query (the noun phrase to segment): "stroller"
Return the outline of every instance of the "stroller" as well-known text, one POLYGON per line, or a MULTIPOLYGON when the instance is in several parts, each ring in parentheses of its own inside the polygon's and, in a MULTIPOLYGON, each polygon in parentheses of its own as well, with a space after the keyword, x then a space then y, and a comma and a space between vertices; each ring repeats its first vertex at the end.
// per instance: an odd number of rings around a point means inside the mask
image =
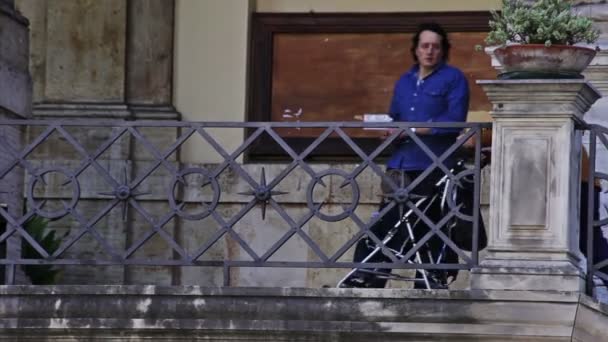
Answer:
MULTIPOLYGON (((443 217, 448 211, 456 209, 460 214, 472 216, 474 204, 474 185, 473 172, 466 169, 464 160, 459 160, 450 171, 455 176, 451 178, 445 174, 432 185, 432 189, 421 194, 410 194, 409 197, 417 210, 411 209, 397 213, 396 206, 390 209, 370 230, 378 232, 377 225, 384 225, 381 229, 382 243, 398 260, 412 264, 426 264, 458 263, 458 256, 444 241, 435 236, 425 242, 423 246, 417 247, 421 237, 428 233, 429 229, 416 212, 418 211, 426 215, 431 212, 439 212, 439 217, 443 217), (418 248, 414 254, 408 252, 413 248, 418 248)), ((354 268, 338 282, 337 287, 383 288, 388 280, 413 281, 415 288, 428 289, 447 289, 451 279, 455 280, 458 270, 417 269, 415 277, 407 277, 394 273, 389 269, 354 268)), ((455 215, 440 229, 462 250, 472 250, 472 222, 455 215)), ((375 244, 367 238, 358 242, 356 254, 369 253, 358 262, 382 262, 390 259, 382 253, 382 246, 375 244)), ((483 220, 479 220, 478 250, 484 249, 487 242, 483 220)), ((400 188, 408 186, 402 174, 400 188)))

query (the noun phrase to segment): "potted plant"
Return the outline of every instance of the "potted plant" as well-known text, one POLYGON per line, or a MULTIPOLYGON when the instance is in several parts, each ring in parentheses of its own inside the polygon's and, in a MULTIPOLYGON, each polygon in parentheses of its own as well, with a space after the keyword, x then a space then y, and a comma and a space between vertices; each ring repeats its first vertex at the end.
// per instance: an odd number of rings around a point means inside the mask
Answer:
POLYGON ((498 76, 502 79, 517 78, 582 78, 581 72, 585 69, 594 57, 596 53, 595 49, 574 45, 581 43, 594 44, 599 36, 599 31, 593 27, 593 20, 572 12, 572 2, 562 0, 539 0, 531 3, 520 0, 503 0, 501 12, 493 11, 492 18, 489 23, 491 29, 485 41, 489 45, 499 45, 494 51, 495 56, 502 65, 505 72, 498 76))
MULTIPOLYGON (((56 231, 48 228, 49 221, 39 216, 35 215, 25 223, 24 228, 37 243, 50 254, 54 253, 61 245, 62 240, 67 234, 62 237, 55 236, 56 231)), ((33 285, 48 285, 57 283, 60 272, 56 267, 49 265, 23 265, 22 267, 25 274, 30 280, 33 285)), ((21 251, 23 259, 39 259, 42 257, 35 248, 30 244, 23 240, 21 251)))

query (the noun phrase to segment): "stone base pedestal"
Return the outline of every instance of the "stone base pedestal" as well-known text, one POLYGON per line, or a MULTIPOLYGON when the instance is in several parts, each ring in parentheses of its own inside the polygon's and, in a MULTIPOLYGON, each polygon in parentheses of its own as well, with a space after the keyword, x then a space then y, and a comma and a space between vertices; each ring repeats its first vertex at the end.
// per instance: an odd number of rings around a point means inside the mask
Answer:
POLYGON ((505 81, 477 81, 484 89, 493 105, 492 116, 494 120, 492 148, 490 211, 490 223, 488 227, 487 258, 471 274, 471 288, 476 289, 572 291, 579 292, 584 291, 583 274, 579 267, 581 256, 579 249, 579 215, 578 210, 580 193, 581 131, 576 128, 591 105, 600 97, 598 91, 582 80, 509 80, 505 81))
POLYGON ((470 285, 472 290, 478 289, 491 290, 515 290, 575 292, 583 291, 584 285, 584 278, 582 272, 571 264, 566 262, 545 262, 534 265, 513 265, 505 266, 506 262, 502 260, 490 261, 485 260, 480 267, 471 270, 470 285))

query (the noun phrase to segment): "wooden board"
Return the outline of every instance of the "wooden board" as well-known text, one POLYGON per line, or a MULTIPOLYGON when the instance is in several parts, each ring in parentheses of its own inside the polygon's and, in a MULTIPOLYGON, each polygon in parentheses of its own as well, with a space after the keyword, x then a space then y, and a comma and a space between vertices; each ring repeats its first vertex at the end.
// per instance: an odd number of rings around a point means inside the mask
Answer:
MULTIPOLYGON (((273 45, 271 120, 289 122, 298 121, 352 121, 354 116, 366 113, 385 113, 388 109, 395 81, 414 64, 410 50, 412 33, 367 33, 295 34, 275 34, 273 45)), ((490 58, 483 52, 475 51, 475 45, 483 41, 486 33, 476 32, 458 32, 450 34, 452 48, 449 63, 460 68, 467 76, 471 92, 470 111, 486 111, 490 109, 490 103, 481 88, 474 82, 478 79, 495 78, 495 72, 490 63, 490 58)), ((284 130, 285 135, 304 137, 316 136, 317 130, 284 130)), ((354 136, 373 136, 375 131, 356 131, 354 136)))

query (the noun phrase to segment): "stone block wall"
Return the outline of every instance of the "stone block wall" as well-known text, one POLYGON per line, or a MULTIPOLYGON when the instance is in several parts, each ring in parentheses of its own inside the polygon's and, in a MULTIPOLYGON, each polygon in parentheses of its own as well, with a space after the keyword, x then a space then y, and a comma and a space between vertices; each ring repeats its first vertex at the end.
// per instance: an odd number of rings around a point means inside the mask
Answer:
MULTIPOLYGON (((28 35, 28 20, 15 10, 13 1, 1 1, 0 6, 0 95, 0 119, 19 119, 31 116, 31 81, 28 69, 29 42, 28 35)), ((17 217, 21 216, 23 199, 21 195, 21 189, 23 185, 23 170, 17 169, 5 174, 0 183, 0 202, 6 205, 8 216, 17 217)), ((20 149, 22 142, 22 128, 13 126, 0 126, 0 170, 4 170, 7 166, 16 150, 20 149)), ((21 252, 19 236, 13 235, 0 245, 0 250, 9 257, 18 257, 21 252)), ((9 266, 3 268, 1 282, 27 281, 22 273, 16 269, 9 266)))
MULTIPOLYGON (((35 118, 64 120, 127 119, 179 120, 179 116, 172 104, 174 0, 134 0, 84 1, 18 0, 10 5, 15 6, 31 21, 31 55, 26 54, 20 58, 21 63, 31 68, 33 81, 33 114, 35 118)), ((145 168, 153 158, 128 133, 95 159, 108 175, 102 175, 91 165, 76 177, 81 184, 83 192, 77 208, 86 219, 104 209, 116 187, 132 180, 135 174, 145 168)), ((102 259, 112 258, 102 250, 110 248, 124 252, 143 233, 139 231, 140 220, 128 206, 125 214, 120 203, 94 225, 95 233, 88 233, 61 257, 85 256, 97 253, 102 259)), ((158 275, 136 268, 113 266, 95 267, 69 266, 59 282, 68 283, 149 283, 148 276, 157 283, 171 284, 171 270, 154 270, 162 274, 163 281, 157 282, 158 275)), ((37 167, 48 168, 66 167, 72 172, 77 169, 83 155, 58 132, 54 133, 28 156, 28 161, 37 167)), ((115 130, 101 128, 89 129, 65 129, 90 155, 114 134, 115 130)), ((47 200, 47 208, 61 207, 61 201, 70 200, 69 187, 60 187, 60 182, 50 186, 40 186, 35 190, 36 201, 47 200)), ((78 233, 77 227, 84 222, 72 222, 65 218, 49 223, 61 235, 78 233)), ((164 144, 174 141, 178 129, 167 129, 156 131, 157 136, 145 136, 154 144, 164 144)), ((141 200, 142 206, 153 211, 161 211, 155 198, 148 197, 141 200)), ((31 128, 24 139, 29 142, 40 134, 40 128, 31 128)), ((147 246, 145 253, 152 255, 159 252, 147 246)), ((60 178, 62 174, 54 172, 46 176, 60 178)), ((29 197, 27 187, 23 197, 29 197)), ((164 227, 173 234, 171 227, 164 227)))
POLYGON ((28 25, 28 20, 13 8, 12 4, 3 3, 0 7, 0 90, 1 95, 0 99, 0 106, 3 114, 14 115, 21 117, 27 117, 31 115, 31 108, 32 96, 31 87, 32 85, 28 69, 29 42, 28 25))

